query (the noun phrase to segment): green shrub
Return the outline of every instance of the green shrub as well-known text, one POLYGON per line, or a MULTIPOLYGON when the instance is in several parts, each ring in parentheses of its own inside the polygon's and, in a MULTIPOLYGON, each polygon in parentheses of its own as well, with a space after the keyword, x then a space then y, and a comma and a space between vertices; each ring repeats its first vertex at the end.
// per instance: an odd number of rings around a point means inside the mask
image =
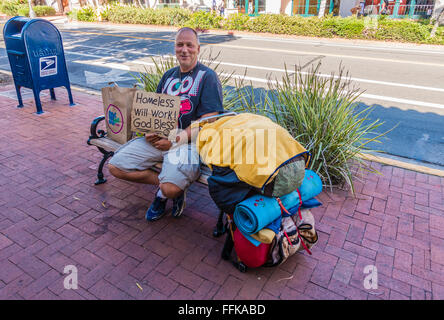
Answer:
POLYGON ((109 8, 108 13, 108 21, 116 23, 137 23, 135 21, 137 17, 137 11, 135 7, 127 6, 114 6, 109 8))
POLYGON ((321 25, 322 19, 315 17, 310 17, 306 18, 299 16, 295 16, 288 20, 292 21, 293 27, 293 33, 291 34, 297 35, 310 36, 311 34, 314 36, 331 37, 333 34, 326 32, 322 29, 322 23, 321 25))
POLYGON ((375 38, 379 40, 389 40, 409 42, 415 42, 419 43, 427 41, 429 35, 431 30, 431 25, 425 25, 412 21, 405 20, 399 21, 387 19, 378 21, 378 29, 376 33, 375 38))
POLYGON ((52 7, 48 6, 36 6, 35 5, 34 10, 37 16, 52 16, 56 14, 56 10, 52 7))
POLYGON ((100 16, 102 21, 108 21, 109 19, 110 5, 106 5, 108 6, 103 7, 101 11, 100 12, 100 16))
MULTIPOLYGON (((56 13, 55 9, 49 6, 33 6, 33 9, 37 17, 45 16, 51 16, 56 14, 56 13)), ((23 5, 19 8, 18 13, 18 15, 23 16, 29 17, 29 6, 27 5, 23 5)))
POLYGON ((170 8, 165 8, 161 10, 154 10, 155 12, 156 24, 176 26, 185 26, 186 22, 190 20, 192 14, 188 9, 172 7, 168 7, 170 8))
MULTIPOLYGON (((365 28, 363 19, 357 19, 353 17, 343 18, 336 18, 331 19, 335 22, 334 35, 341 37, 350 38, 362 38, 364 29, 365 28)), ((328 21, 328 18, 324 20, 324 21, 328 21)))
POLYGON ((227 30, 236 30, 240 31, 246 29, 246 25, 247 21, 251 18, 249 16, 245 14, 237 13, 238 14, 233 14, 229 15, 227 19, 224 20, 223 24, 223 28, 227 30))
POLYGON ((68 16, 72 19, 80 21, 89 22, 93 22, 97 21, 97 16, 95 12, 94 8, 87 6, 89 7, 84 7, 80 9, 74 9, 68 13, 68 16))
POLYGON ((77 18, 79 21, 92 22, 96 21, 97 20, 94 8, 90 7, 85 7, 81 9, 80 9, 77 14, 77 18))
POLYGON ((20 2, 18 1, 4 1, 0 6, 0 11, 8 16, 17 16, 18 14, 18 10, 22 7, 20 2))
POLYGON ((286 31, 284 27, 285 27, 285 16, 281 15, 273 14, 267 14, 265 15, 258 15, 260 16, 250 18, 246 23, 246 30, 254 32, 266 32, 280 34, 278 33, 283 33, 286 31))
POLYGON ((181 8, 168 8, 168 7, 160 9, 144 9, 132 6, 125 6, 117 5, 109 8, 107 14, 107 20, 111 22, 118 23, 144 24, 161 25, 182 26, 190 19, 191 13, 189 10, 181 8))
POLYGON ((221 22, 223 18, 215 13, 202 11, 197 11, 193 13, 192 13, 188 21, 185 22, 184 26, 185 26, 197 29, 217 29, 221 28, 221 22))
POLYGON ((76 20, 77 16, 78 9, 77 11, 77 9, 73 9, 73 10, 67 12, 66 14, 70 19, 75 20, 76 20))
POLYGON ((20 6, 22 7, 18 7, 17 14, 17 15, 22 16, 30 17, 29 16, 29 6, 20 6))

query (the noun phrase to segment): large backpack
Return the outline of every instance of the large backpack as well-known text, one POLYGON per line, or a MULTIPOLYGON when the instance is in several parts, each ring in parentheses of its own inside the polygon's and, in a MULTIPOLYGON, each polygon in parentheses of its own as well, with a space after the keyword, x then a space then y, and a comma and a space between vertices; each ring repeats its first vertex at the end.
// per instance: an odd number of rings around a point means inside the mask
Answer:
MULTIPOLYGON (((244 113, 220 119, 212 123, 199 123, 201 128, 196 145, 203 162, 211 168, 212 174, 208 179, 209 194, 221 211, 216 229, 212 235, 219 236, 229 229, 222 256, 225 259, 230 259, 233 247, 238 257, 236 264, 242 272, 248 267, 258 267, 264 265, 277 265, 299 250, 294 250, 295 246, 309 249, 317 240, 317 236, 314 230, 314 219, 312 224, 304 226, 315 233, 315 235, 302 237, 303 233, 297 221, 289 217, 296 212, 289 213, 279 199, 283 198, 299 189, 305 177, 311 154, 291 136, 289 132, 266 117, 254 114, 244 113), (276 236, 268 242, 256 242, 251 239, 251 233, 245 232, 244 225, 239 221, 235 223, 236 217, 236 209, 239 204, 261 194, 267 200, 272 202, 274 207, 273 214, 279 216, 282 207, 282 220, 275 231, 276 236), (259 158, 252 162, 246 161, 238 162, 228 157, 227 148, 232 154, 249 155, 254 154, 259 158), (237 133, 228 139, 225 138, 225 131, 237 133), (256 154, 256 148, 267 150, 266 154, 256 154), (268 140, 262 137, 265 131, 269 132, 268 140), (254 136, 253 144, 245 142, 250 141, 247 137, 254 136), (223 219, 224 215, 228 218, 224 228, 223 219), (270 140, 270 136, 276 138, 270 140)), ((302 200, 298 207, 302 208, 302 200)), ((312 216, 308 210, 307 215, 312 216)), ((298 199, 302 199, 300 193, 298 199)), ((302 210, 298 210, 299 216, 302 210)))

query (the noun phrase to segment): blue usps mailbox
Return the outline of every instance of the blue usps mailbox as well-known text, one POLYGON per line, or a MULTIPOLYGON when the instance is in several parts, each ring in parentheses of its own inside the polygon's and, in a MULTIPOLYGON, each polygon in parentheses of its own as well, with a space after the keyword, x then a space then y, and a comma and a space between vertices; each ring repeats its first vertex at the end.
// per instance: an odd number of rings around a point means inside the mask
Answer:
POLYGON ((56 100, 54 88, 63 86, 67 89, 69 98, 70 105, 74 106, 65 59, 61 36, 57 28, 51 22, 41 19, 32 19, 18 16, 8 20, 4 26, 3 33, 5 43, 19 103, 18 107, 23 107, 22 97, 20 91, 21 86, 32 89, 34 96, 37 110, 37 114, 43 113, 39 95, 41 90, 50 89, 51 99, 56 100))

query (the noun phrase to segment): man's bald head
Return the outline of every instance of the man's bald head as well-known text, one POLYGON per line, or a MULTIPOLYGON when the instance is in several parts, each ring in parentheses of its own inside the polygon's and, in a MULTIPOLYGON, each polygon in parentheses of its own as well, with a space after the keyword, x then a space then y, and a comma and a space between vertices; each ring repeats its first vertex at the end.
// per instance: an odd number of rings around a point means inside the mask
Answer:
POLYGON ((176 57, 180 65, 181 72, 188 72, 192 70, 196 66, 200 49, 199 39, 195 30, 191 28, 182 28, 177 32, 175 44, 175 49, 176 57))
POLYGON ((188 27, 184 27, 180 29, 179 29, 176 34, 175 40, 177 41, 178 36, 182 33, 186 32, 190 32, 190 33, 194 34, 195 37, 198 45, 200 45, 199 37, 197 33, 193 28, 188 27))

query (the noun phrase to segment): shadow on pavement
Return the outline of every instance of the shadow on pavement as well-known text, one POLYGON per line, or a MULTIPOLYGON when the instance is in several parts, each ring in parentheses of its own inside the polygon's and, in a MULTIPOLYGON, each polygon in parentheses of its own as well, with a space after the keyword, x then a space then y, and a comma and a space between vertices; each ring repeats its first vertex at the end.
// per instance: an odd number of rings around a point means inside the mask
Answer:
MULTIPOLYGON (((383 123, 376 131, 380 133, 390 130, 391 128, 395 128, 381 139, 382 144, 370 143, 369 147, 386 152, 386 153, 420 161, 422 161, 443 166, 444 164, 444 137, 443 130, 444 116, 430 112, 424 113, 412 110, 403 110, 395 106, 388 107, 376 104, 372 105, 372 111, 369 115, 369 122, 378 119, 383 123)), ((362 110, 369 106, 362 103, 358 106, 357 110, 362 110)))

